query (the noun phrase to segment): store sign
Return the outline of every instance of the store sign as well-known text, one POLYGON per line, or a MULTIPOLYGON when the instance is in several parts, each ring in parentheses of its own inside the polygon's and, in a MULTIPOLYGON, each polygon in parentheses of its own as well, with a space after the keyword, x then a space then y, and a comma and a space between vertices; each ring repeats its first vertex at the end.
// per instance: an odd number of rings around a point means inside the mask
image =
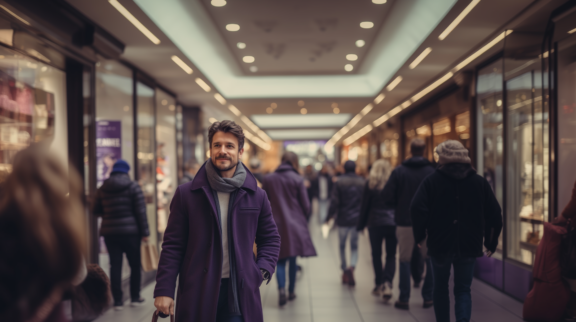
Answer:
POLYGON ((97 167, 97 186, 100 187, 104 181, 109 177, 115 162, 122 157, 121 140, 121 121, 96 121, 96 145, 97 167))

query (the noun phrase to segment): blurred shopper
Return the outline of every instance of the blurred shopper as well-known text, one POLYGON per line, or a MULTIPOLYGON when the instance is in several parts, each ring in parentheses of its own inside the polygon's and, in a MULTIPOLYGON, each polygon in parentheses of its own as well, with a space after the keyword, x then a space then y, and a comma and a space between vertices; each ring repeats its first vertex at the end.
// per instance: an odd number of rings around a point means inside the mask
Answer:
POLYGON ((165 235, 156 278, 157 283, 154 292, 156 309, 165 314, 174 314, 175 282, 179 280, 176 313, 177 321, 193 322, 228 321, 245 321, 254 322, 263 321, 263 315, 259 287, 264 280, 270 280, 276 266, 280 247, 280 238, 266 193, 258 187, 254 177, 241 162, 245 137, 242 128, 234 122, 226 120, 213 123, 209 129, 210 159, 204 163, 193 181, 178 188, 172 201, 168 225, 165 235), (257 258, 253 252, 254 240, 257 245, 257 258))
POLYGON ((360 211, 365 180, 356 174, 356 166, 355 161, 345 161, 344 168, 345 173, 338 178, 334 185, 331 196, 329 212, 326 221, 330 220, 333 217, 337 217, 335 222, 338 227, 341 264, 341 268, 343 271, 342 282, 351 286, 355 286, 354 270, 358 260, 358 232, 356 229, 360 215, 360 211), (350 235, 351 257, 349 266, 347 266, 346 257, 346 242, 350 235))
POLYGON ((62 302, 63 294, 71 289, 75 282, 82 282, 78 277, 85 266, 84 262, 86 246, 85 215, 81 200, 83 188, 80 177, 74 169, 66 169, 57 157, 51 154, 46 146, 34 145, 21 151, 15 156, 13 170, 0 187, 0 321, 55 322, 66 322, 62 302))
POLYGON ((314 184, 316 178, 316 174, 312 166, 313 165, 309 165, 304 168, 304 184, 306 188, 310 205, 312 209, 313 199, 317 197, 317 190, 314 184))
POLYGON ((392 296, 392 283, 396 268, 396 250, 397 246, 396 227, 394 216, 394 209, 386 208, 384 201, 380 196, 382 190, 391 173, 392 169, 391 164, 385 160, 377 160, 372 166, 370 172, 369 179, 365 186, 362 201, 360 216, 357 227, 357 231, 362 231, 367 225, 368 228, 372 253, 372 259, 375 276, 375 287, 372 293, 377 296, 382 296, 387 302, 392 296), (385 240, 386 248, 386 261, 384 269, 382 263, 382 244, 385 240))
POLYGON ((574 232, 576 224, 576 183, 575 183, 570 201, 565 207, 561 214, 555 221, 556 224, 562 225, 566 225, 570 233, 566 239, 565 237, 562 258, 563 256, 563 271, 564 279, 567 281, 571 291, 570 299, 566 311, 566 321, 576 321, 576 263, 575 259, 576 255, 576 232, 574 232))
MULTIPOLYGON (((399 262, 400 260, 399 282, 400 296, 394 307, 401 309, 409 309, 409 301, 411 290, 410 276, 411 274, 411 263, 414 246, 416 248, 412 227, 412 221, 410 215, 410 205, 415 194, 421 182, 429 175, 435 171, 432 165, 427 159, 423 157, 426 146, 422 139, 415 139, 411 142, 410 149, 412 157, 406 160, 398 167, 393 171, 382 192, 381 197, 386 208, 395 210, 396 233, 399 246, 399 262)), ((432 306, 433 277, 432 276, 430 259, 427 259, 427 272, 422 291, 422 296, 424 300, 424 307, 428 308, 432 306)))
POLYGON ((253 176, 258 180, 258 182, 262 183, 264 179, 264 175, 261 171, 261 164, 260 160, 256 157, 254 157, 250 159, 250 165, 253 176))
POLYGON ((180 185, 184 184, 185 183, 193 181, 195 176, 198 171, 200 167, 200 164, 194 160, 189 160, 185 165, 185 171, 183 176, 180 180, 180 185))
POLYGON ((328 164, 324 164, 320 172, 316 177, 313 184, 315 195, 318 199, 318 208, 319 218, 321 223, 325 222, 328 212, 330 201, 331 192, 333 187, 333 178, 330 172, 330 167, 328 164))
POLYGON ((437 322, 450 322, 449 283, 452 266, 454 270, 454 289, 456 321, 470 321, 472 308, 471 287, 476 257, 483 257, 483 244, 486 248, 488 257, 495 251, 502 228, 501 209, 487 180, 477 174, 473 168, 466 148, 459 141, 451 140, 441 143, 436 149, 439 159, 439 168, 423 181, 412 202, 411 210, 415 240, 418 244, 423 243, 427 236, 428 253, 431 257, 434 269, 434 308, 437 322))
POLYGON ((281 239, 280 253, 276 271, 279 291, 279 306, 285 305, 288 300, 296 299, 295 291, 296 275, 297 270, 296 261, 297 256, 304 257, 317 256, 313 245, 308 228, 307 220, 310 215, 310 205, 303 179, 297 171, 299 163, 297 154, 287 151, 282 158, 282 162, 275 172, 264 178, 263 187, 269 198, 273 214, 281 239), (286 281, 286 263, 289 263, 289 285, 287 298, 285 289, 286 281))
POLYGON ((123 256, 124 252, 131 270, 130 283, 131 306, 138 306, 146 300, 140 296, 141 278, 141 241, 147 242, 150 234, 147 218, 145 198, 139 184, 131 180, 128 173, 131 166, 125 161, 120 159, 114 165, 110 176, 97 191, 95 200, 94 213, 98 216, 102 216, 102 222, 100 233, 104 238, 110 261, 110 273, 111 287, 114 300, 114 309, 123 310, 122 272, 123 256))

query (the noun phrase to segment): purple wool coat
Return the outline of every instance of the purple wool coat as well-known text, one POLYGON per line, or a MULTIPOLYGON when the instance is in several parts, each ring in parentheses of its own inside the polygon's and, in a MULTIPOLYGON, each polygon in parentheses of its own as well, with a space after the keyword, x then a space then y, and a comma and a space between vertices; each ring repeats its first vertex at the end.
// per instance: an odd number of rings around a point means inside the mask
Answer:
POLYGON ((304 185, 304 180, 294 168, 290 165, 285 163, 280 165, 275 172, 266 176, 263 181, 263 188, 266 192, 271 204, 273 216, 282 240, 279 259, 296 256, 305 257, 316 256, 316 252, 308 228, 308 220, 310 213, 310 204, 307 193, 307 190, 304 185))
MULTIPOLYGON (((178 275, 179 281, 175 312, 176 322, 208 322, 215 321, 216 317, 223 259, 222 241, 216 205, 207 177, 204 165, 198 172, 193 181, 179 186, 173 198, 170 208, 170 214, 162 248, 156 279, 154 297, 163 296, 174 298, 178 275)), ((235 245, 238 298, 240 309, 245 322, 263 322, 262 308, 259 288, 263 280, 260 268, 268 271, 271 277, 275 270, 280 248, 280 239, 266 193, 258 187, 254 177, 246 168, 247 176, 243 186, 239 189, 232 210, 230 223, 234 239, 228 243, 235 245), (253 253, 253 245, 255 241, 258 247, 257 259, 253 253)), ((233 296, 230 288, 229 295, 233 296)))

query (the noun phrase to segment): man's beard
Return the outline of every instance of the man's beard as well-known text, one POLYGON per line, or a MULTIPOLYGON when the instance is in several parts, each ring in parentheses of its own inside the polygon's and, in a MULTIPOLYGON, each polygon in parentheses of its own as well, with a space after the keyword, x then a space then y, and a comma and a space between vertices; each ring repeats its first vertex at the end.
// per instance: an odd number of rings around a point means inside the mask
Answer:
POLYGON ((237 166, 240 161, 239 161, 235 164, 233 164, 231 159, 227 159, 231 162, 231 165, 228 167, 224 168, 220 168, 220 166, 216 164, 215 164, 214 160, 211 159, 211 161, 215 168, 216 168, 221 172, 229 171, 230 170, 237 166))

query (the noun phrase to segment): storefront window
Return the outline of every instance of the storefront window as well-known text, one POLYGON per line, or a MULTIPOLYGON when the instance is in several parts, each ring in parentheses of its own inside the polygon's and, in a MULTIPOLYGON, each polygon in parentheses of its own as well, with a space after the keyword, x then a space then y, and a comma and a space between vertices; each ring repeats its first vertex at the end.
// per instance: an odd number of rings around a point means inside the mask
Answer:
POLYGON ((177 170, 177 161, 176 157, 177 153, 176 126, 176 103, 175 98, 160 90, 156 90, 156 166, 157 188, 157 199, 158 233, 162 236, 166 228, 169 211, 169 206, 178 183, 177 170))
POLYGON ((57 155, 67 164, 68 158, 68 145, 66 95, 66 77, 63 71, 0 46, 0 183, 11 172, 13 159, 17 152, 36 142, 49 142, 50 148, 57 155))
MULTIPOLYGON (((477 82, 477 116, 478 124, 477 129, 478 151, 477 166, 479 174, 484 176, 491 186, 500 205, 503 205, 504 196, 503 191, 503 184, 504 180, 503 171, 503 129, 502 60, 499 60, 479 70, 477 82)), ((501 259, 502 257, 502 234, 501 234, 497 252, 494 256, 501 259)))
POLYGON ((147 216, 150 232, 150 243, 154 244, 158 244, 158 229, 156 211, 156 198, 155 193, 156 187, 155 142, 155 93, 153 89, 138 81, 137 86, 137 175, 136 179, 140 185, 144 194, 146 205, 147 216))

